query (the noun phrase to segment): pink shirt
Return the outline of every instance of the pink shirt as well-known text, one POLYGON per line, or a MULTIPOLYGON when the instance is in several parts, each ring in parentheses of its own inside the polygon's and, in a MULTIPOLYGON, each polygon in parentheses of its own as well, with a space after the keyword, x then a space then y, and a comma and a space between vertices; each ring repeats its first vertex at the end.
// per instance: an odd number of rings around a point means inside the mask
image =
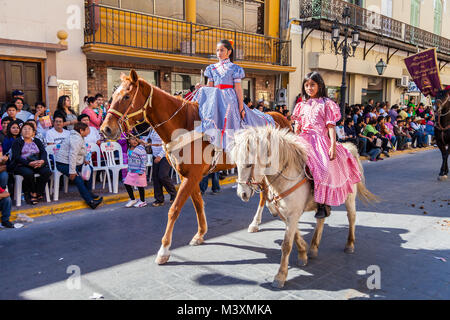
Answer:
POLYGON ((97 114, 94 110, 89 107, 86 107, 83 111, 82 113, 88 115, 90 119, 90 126, 97 128, 95 129, 100 129, 100 127, 102 123, 102 116, 99 114, 98 116, 97 114))

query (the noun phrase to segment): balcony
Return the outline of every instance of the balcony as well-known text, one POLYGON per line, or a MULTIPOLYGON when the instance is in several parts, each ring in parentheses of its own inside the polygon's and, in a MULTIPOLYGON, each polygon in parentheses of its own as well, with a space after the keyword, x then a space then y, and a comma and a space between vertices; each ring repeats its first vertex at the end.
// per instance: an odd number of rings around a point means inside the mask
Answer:
POLYGON ((85 41, 84 49, 94 46, 103 45, 120 49, 129 49, 157 53, 167 56, 177 55, 179 61, 187 60, 192 62, 197 59, 203 63, 216 56, 216 44, 222 39, 234 39, 235 55, 235 61, 239 62, 283 67, 291 66, 291 41, 285 41, 267 36, 208 26, 167 18, 95 4, 85 6, 86 22, 84 37, 85 41))
POLYGON ((361 39, 370 42, 382 44, 391 47, 413 53, 417 52, 416 47, 420 47, 424 49, 433 47, 437 47, 438 58, 446 61, 450 61, 450 40, 427 31, 412 26, 399 21, 365 9, 341 0, 300 0, 300 6, 299 18, 310 23, 310 27, 327 31, 331 31, 331 23, 336 19, 341 20, 344 7, 349 7, 351 10, 351 23, 357 26, 361 31, 361 39), (404 45, 398 45, 399 41, 404 45), (327 23, 320 23, 324 21, 327 23))

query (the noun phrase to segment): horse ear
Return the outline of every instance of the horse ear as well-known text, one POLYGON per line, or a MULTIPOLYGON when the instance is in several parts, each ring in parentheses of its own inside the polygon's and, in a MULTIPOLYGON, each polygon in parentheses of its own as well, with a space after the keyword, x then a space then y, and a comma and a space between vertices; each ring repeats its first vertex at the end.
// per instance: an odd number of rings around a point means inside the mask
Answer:
POLYGON ((138 76, 135 70, 133 68, 130 73, 130 76, 132 83, 136 83, 138 80, 138 76))

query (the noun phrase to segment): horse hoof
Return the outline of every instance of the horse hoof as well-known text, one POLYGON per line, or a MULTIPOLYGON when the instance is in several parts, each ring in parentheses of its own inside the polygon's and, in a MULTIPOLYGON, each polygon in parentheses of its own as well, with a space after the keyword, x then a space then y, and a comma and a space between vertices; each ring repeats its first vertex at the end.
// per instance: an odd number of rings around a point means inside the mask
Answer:
POLYGON ((306 257, 306 259, 303 259, 299 258, 297 262, 297 263, 299 267, 303 267, 307 266, 308 261, 306 257))
POLYGON ((282 289, 284 287, 284 283, 286 282, 275 279, 272 283, 272 287, 279 289, 282 289))
POLYGON ((250 233, 257 233, 259 231, 259 227, 257 226, 249 226, 248 231, 250 233))
POLYGON ((355 251, 354 247, 346 247, 344 250, 345 253, 348 254, 353 254, 355 251))
POLYGON ((200 238, 201 239, 192 239, 190 243, 188 244, 191 246, 197 246, 203 244, 204 240, 200 238))
POLYGON ((309 258, 313 259, 318 257, 318 250, 316 249, 310 249, 308 254, 309 258))
POLYGON ((170 257, 170 255, 166 255, 168 256, 157 256, 156 260, 155 261, 158 265, 162 265, 166 263, 167 263, 170 257))
POLYGON ((448 176, 439 176, 438 179, 440 181, 446 181, 448 178, 448 176))

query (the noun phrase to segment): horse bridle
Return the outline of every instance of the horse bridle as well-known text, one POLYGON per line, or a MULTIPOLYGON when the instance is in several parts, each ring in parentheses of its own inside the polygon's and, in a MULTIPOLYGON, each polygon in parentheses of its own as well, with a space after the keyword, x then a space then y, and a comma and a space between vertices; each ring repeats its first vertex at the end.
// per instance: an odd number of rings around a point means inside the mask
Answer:
MULTIPOLYGON (((149 95, 144 106, 134 113, 128 114, 134 107, 134 102, 136 97, 139 90, 140 84, 138 79, 138 85, 136 91, 132 100, 125 113, 123 114, 117 110, 111 109, 107 111, 113 116, 118 119, 119 125, 123 133, 122 127, 122 123, 125 127, 125 131, 128 135, 131 129, 141 124, 146 123, 150 125, 154 130, 165 124, 171 120, 181 111, 188 101, 184 99, 183 103, 174 113, 169 119, 155 125, 154 126, 151 122, 147 117, 146 112, 145 112, 147 108, 153 108, 152 104, 153 92, 154 90, 152 85, 150 85, 151 90, 149 95), (129 120, 143 113, 143 120, 138 122, 133 126, 129 125, 129 120)), ((140 136, 147 132, 150 128, 145 131, 145 132, 140 134, 140 136)))
POLYGON ((119 126, 122 130, 122 125, 125 126, 124 132, 129 133, 131 129, 141 124, 145 123, 149 123, 149 122, 146 116, 145 110, 149 107, 151 108, 152 106, 153 86, 150 85, 151 90, 149 95, 144 106, 137 111, 130 114, 127 113, 134 109, 134 102, 138 92, 139 92, 140 83, 138 79, 138 84, 134 95, 129 106, 124 114, 118 111, 113 109, 109 109, 107 113, 112 115, 118 119, 119 126), (142 114, 142 119, 133 126, 130 125, 129 121, 133 118, 142 114))

